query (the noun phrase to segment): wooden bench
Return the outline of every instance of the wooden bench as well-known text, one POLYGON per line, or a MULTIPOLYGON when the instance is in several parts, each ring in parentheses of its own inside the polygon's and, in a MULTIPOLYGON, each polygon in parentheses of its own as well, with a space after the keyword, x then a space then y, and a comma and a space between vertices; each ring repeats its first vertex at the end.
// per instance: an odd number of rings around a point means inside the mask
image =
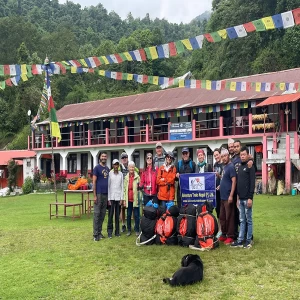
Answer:
POLYGON ((56 202, 58 203, 51 203, 50 206, 50 220, 51 220, 53 216, 58 217, 72 217, 73 221, 74 221, 75 218, 81 218, 81 214, 83 207, 82 208, 82 203, 62 203, 56 202), (67 216, 66 213, 66 208, 68 207, 72 207, 72 216, 67 216), (62 215, 61 216, 58 212, 58 206, 63 206, 64 208, 64 214, 62 215), (52 212, 52 206, 56 206, 54 207, 57 208, 57 214, 56 211, 54 215, 52 212), (75 215, 75 209, 76 205, 79 209, 79 215, 75 215))
POLYGON ((85 213, 86 213, 88 218, 90 218, 90 215, 93 211, 94 203, 94 199, 85 199, 85 213))

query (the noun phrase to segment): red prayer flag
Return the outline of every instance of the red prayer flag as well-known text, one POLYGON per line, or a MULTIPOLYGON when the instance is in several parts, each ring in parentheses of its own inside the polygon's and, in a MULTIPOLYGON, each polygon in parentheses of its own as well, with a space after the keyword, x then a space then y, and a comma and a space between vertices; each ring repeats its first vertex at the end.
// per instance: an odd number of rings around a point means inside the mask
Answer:
POLYGON ((247 32, 251 32, 256 31, 256 28, 252 22, 247 23, 243 24, 243 25, 247 32))
POLYGON ((275 83, 271 83, 270 88, 270 89, 272 92, 275 88, 275 83))
POLYGON ((201 88, 201 81, 200 80, 196 80, 196 88, 199 89, 201 88))
POLYGON ((73 60, 73 61, 76 66, 77 67, 81 67, 82 66, 77 60, 73 60))
POLYGON ((89 68, 88 71, 90 73, 94 73, 94 69, 93 68, 89 68))
POLYGON ((298 91, 299 85, 299 83, 295 83, 294 89, 297 91, 298 91))
POLYGON ((116 80, 122 80, 122 73, 120 72, 116 72, 116 80))
POLYGON ((246 85, 246 91, 250 91, 252 87, 252 83, 251 82, 247 82, 246 85))
POLYGON ((8 86, 12 86, 13 85, 10 78, 9 78, 5 80, 6 85, 8 86))
MULTIPOLYGON (((56 63, 60 68, 62 73, 65 74, 66 74, 66 68, 61 64, 63 63, 57 62, 56 63)), ((33 74, 37 74, 36 66, 34 65, 32 65, 32 72, 33 74), (34 68, 35 66, 36 73, 34 73, 34 68)))
POLYGON ((169 48, 170 56, 176 56, 177 54, 177 52, 176 47, 174 42, 170 42, 169 44, 169 48))
POLYGON ((211 34, 207 33, 203 35, 205 36, 204 37, 208 40, 206 41, 213 43, 214 41, 213 36, 212 38, 211 34))
MULTIPOLYGON (((36 64, 32 65, 32 74, 37 75, 38 73, 38 71, 36 65, 34 65, 36 64)), ((56 63, 60 66, 62 65, 60 63, 56 63)))
POLYGON ((292 10, 293 16, 294 16, 295 24, 298 25, 300 24, 300 8, 299 8, 292 10))
POLYGON ((226 82, 227 81, 223 80, 221 82, 221 90, 225 90, 226 86, 226 82))
POLYGON ((145 50, 143 49, 139 49, 139 51, 142 61, 146 61, 147 60, 145 50))
POLYGON ((143 75, 143 79, 142 83, 148 83, 148 76, 147 75, 143 75))
POLYGON ((9 65, 4 65, 4 75, 10 75, 10 69, 9 65))
POLYGON ((117 53, 115 54, 114 54, 116 58, 118 63, 122 63, 123 61, 119 54, 117 53))
POLYGON ((99 61, 98 57, 92 57, 95 63, 96 67, 100 66, 101 64, 100 59, 99 61))

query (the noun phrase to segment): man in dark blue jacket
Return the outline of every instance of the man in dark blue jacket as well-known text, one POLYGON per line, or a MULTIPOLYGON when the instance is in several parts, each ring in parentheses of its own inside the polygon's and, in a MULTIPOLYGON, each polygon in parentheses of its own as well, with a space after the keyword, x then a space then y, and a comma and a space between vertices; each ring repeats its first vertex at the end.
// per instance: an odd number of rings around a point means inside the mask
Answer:
POLYGON ((239 236, 237 240, 230 246, 236 247, 252 248, 251 240, 253 231, 252 218, 252 213, 253 199, 255 184, 255 169, 253 165, 249 168, 247 164, 249 160, 249 149, 246 147, 242 147, 240 154, 241 162, 237 174, 237 207, 239 208, 240 224, 239 236), (245 237, 246 225, 247 227, 247 231, 246 242, 243 246, 244 235, 245 237))

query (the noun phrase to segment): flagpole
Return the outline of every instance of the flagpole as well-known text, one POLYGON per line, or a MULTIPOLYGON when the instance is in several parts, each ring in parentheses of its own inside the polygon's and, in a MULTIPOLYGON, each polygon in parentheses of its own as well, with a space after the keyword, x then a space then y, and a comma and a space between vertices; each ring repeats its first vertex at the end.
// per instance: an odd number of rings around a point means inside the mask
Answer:
MULTIPOLYGON (((55 194, 55 202, 58 203, 57 192, 55 167, 54 160, 54 156, 53 141, 52 132, 51 110, 49 110, 49 120, 50 130, 51 148, 51 158, 52 156, 51 168, 53 171, 54 192, 55 194)), ((48 68, 49 70, 49 60, 47 56, 44 63, 45 64, 46 78, 46 80, 50 82, 49 73, 48 68)), ((56 217, 58 214, 58 207, 56 204, 56 217)), ((49 102, 49 99, 48 100, 49 102)))

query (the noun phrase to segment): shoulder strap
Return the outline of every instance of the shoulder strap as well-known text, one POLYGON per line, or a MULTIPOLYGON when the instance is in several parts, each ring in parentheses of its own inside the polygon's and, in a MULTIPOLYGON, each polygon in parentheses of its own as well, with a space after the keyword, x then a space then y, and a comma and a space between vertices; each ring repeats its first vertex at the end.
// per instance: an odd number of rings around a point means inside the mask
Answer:
POLYGON ((182 166, 182 160, 179 160, 178 163, 178 171, 179 173, 182 166))
POLYGON ((193 161, 191 160, 190 159, 189 163, 191 170, 194 171, 193 168, 193 161))

